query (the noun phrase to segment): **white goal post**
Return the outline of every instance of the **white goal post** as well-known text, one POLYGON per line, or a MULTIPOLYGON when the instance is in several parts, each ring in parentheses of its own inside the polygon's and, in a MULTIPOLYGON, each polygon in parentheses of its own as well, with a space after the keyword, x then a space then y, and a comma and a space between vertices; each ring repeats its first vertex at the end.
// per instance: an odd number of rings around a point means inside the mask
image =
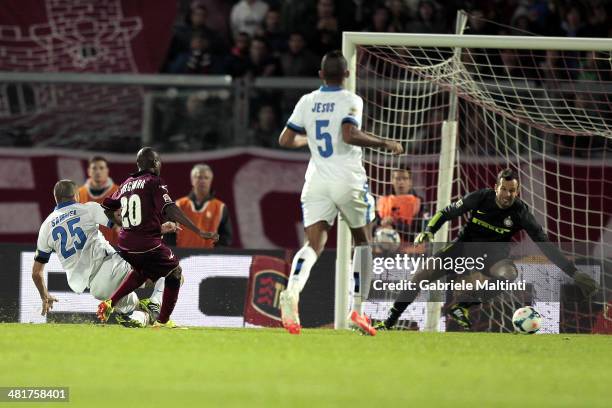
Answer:
MULTIPOLYGON (((342 51, 348 62, 350 75, 346 83, 346 88, 359 94, 357 80, 359 48, 371 46, 385 48, 384 54, 388 59, 393 59, 394 47, 403 51, 413 49, 455 50, 460 49, 533 50, 534 52, 554 50, 559 51, 585 51, 602 52, 608 59, 612 50, 612 39, 511 36, 456 35, 434 34, 412 34, 345 32, 343 38, 342 51)), ((348 328, 349 295, 351 254, 351 238, 349 228, 339 215, 338 223, 334 326, 337 329, 348 328)), ((439 169, 439 176, 437 180, 435 210, 440 210, 449 204, 454 181, 458 179, 455 154, 459 149, 455 137, 457 130, 457 122, 452 120, 452 116, 458 115, 456 108, 451 107, 448 114, 451 120, 445 121, 441 139, 439 169)), ((577 134, 588 133, 593 127, 597 129, 596 135, 603 138, 607 144, 601 159, 605 161, 612 137, 611 125, 605 121, 605 112, 600 114, 604 119, 603 125, 588 116, 583 121, 570 117, 567 122, 557 124, 548 113, 536 112, 533 126, 537 129, 554 130, 559 126, 561 134, 577 134)), ((465 80, 464 72, 446 71, 440 73, 449 84, 456 80, 465 80)), ((522 109, 520 118, 528 120, 534 109, 530 110, 531 105, 519 105, 522 109)), ((449 230, 439 232, 436 237, 436 241, 443 242, 449 239, 449 230)), ((455 55, 454 68, 460 70, 464 68, 461 56, 455 55)), ((437 320, 429 321, 425 326, 427 330, 438 330, 437 320)), ((521 151, 532 152, 531 144, 527 147, 521 146, 521 151)), ((610 233, 609 228, 602 226, 602 236, 610 233)), ((437 319, 439 315, 439 309, 431 314, 430 318, 437 319)), ((460 90, 469 95, 471 88, 469 86, 460 90)), ((405 58, 407 54, 397 53, 398 60, 405 58)), ((533 96, 534 105, 537 109, 538 99, 533 96)), ((612 58, 609 62, 608 68, 612 68, 612 58)), ((378 86, 377 82, 367 86, 378 86)), ((517 135, 516 144, 521 142, 517 135)), ((452 94, 454 89, 446 89, 452 94)), ((605 85, 611 85, 606 79, 605 85)), ((386 82, 394 79, 385 78, 386 82)), ((393 137, 394 141, 402 138, 393 137)), ((607 245, 605 250, 611 249, 607 245)))

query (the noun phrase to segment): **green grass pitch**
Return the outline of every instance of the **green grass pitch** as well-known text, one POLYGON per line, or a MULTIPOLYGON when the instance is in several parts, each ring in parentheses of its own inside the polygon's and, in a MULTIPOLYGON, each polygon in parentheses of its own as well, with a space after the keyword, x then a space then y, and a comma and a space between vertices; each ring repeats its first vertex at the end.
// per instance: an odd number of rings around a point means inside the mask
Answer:
POLYGON ((546 406, 590 407, 609 406, 612 396, 610 377, 612 373, 612 337, 591 335, 543 335, 527 336, 503 334, 390 332, 380 333, 374 338, 330 330, 304 330, 301 336, 292 336, 278 329, 210 329, 192 328, 188 330, 150 329, 126 329, 114 326, 54 324, 42 325, 0 324, 0 386, 70 386, 70 404, 0 403, 4 406, 154 407, 213 406, 273 407, 277 406, 390 407, 426 407, 449 406, 495 407, 546 406))

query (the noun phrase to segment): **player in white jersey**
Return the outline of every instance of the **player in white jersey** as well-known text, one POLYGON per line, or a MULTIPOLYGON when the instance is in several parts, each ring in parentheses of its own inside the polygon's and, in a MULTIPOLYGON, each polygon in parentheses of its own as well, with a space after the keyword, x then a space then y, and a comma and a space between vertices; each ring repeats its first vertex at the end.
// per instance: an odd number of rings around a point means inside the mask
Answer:
MULTIPOLYGON (((43 270, 52 252, 56 252, 66 273, 69 286, 76 293, 81 293, 88 287, 92 296, 99 300, 107 299, 130 272, 131 266, 120 256, 99 231, 98 225, 111 227, 112 223, 105 214, 104 210, 98 203, 90 202, 84 204, 78 203, 77 186, 72 180, 59 180, 54 187, 54 195, 57 205, 53 212, 42 223, 38 236, 36 253, 32 276, 42 300, 42 315, 46 315, 57 299, 49 295, 44 281, 43 270)), ((159 308, 163 291, 164 280, 160 279, 156 284, 150 301, 142 303, 139 311, 139 299, 133 292, 121 299, 116 307, 117 321, 125 325, 142 327, 150 321, 149 314, 154 314, 159 308)), ((173 225, 167 225, 165 229, 172 229, 173 225)))
MULTIPOLYGON (((399 143, 379 138, 361 131, 363 103, 361 97, 341 87, 348 74, 346 60, 339 51, 331 51, 323 57, 319 74, 324 83, 321 88, 303 96, 297 104, 285 128, 279 138, 279 145, 290 148, 309 147, 311 155, 301 196, 306 242, 294 257, 287 289, 281 293, 280 302, 283 325, 291 334, 299 334, 301 330, 298 311, 299 295, 309 276, 312 267, 323 250, 327 239, 328 232, 339 212, 350 227, 355 245, 353 264, 353 276, 364 268, 371 267, 370 231, 369 225, 375 218, 375 205, 373 197, 369 193, 366 173, 362 163, 362 147, 371 147, 387 149, 396 155, 404 151, 399 143)), ((359 279, 355 278, 355 296, 351 321, 372 336, 376 331, 369 325, 369 319, 360 313, 359 279)))

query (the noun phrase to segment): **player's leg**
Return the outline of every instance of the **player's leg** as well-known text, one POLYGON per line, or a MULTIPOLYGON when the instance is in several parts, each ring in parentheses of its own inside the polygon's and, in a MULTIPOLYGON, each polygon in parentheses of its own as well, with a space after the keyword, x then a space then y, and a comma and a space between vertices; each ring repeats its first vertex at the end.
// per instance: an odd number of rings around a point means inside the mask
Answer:
POLYGON ((327 241, 328 231, 337 216, 337 209, 329 196, 328 187, 326 183, 315 180, 305 183, 301 198, 306 240, 304 246, 296 253, 293 259, 287 288, 280 295, 281 316, 283 325, 291 334, 299 334, 301 330, 298 307, 300 294, 309 278, 310 271, 323 250, 327 241))
POLYGON ((146 260, 143 266, 144 272, 147 278, 151 279, 151 281, 157 281, 161 278, 164 282, 164 286, 161 304, 161 308, 157 320, 153 326, 158 326, 175 327, 175 324, 169 319, 175 307, 183 280, 182 270, 179 264, 179 260, 166 245, 163 244, 154 250, 147 252, 146 260))
POLYGON ((90 289, 93 295, 98 299, 107 299, 99 304, 97 313, 98 317, 101 321, 107 321, 113 311, 118 306, 118 313, 131 314, 138 303, 138 299, 134 291, 143 284, 146 279, 141 270, 136 269, 132 270, 130 265, 118 255, 113 255, 110 259, 103 264, 109 271, 99 271, 90 284, 90 289))
POLYGON ((165 288, 163 294, 162 305, 157 322, 165 325, 169 323, 169 319, 175 307, 182 282, 182 268, 177 265, 165 278, 165 288))
MULTIPOLYGON (((421 283, 425 281, 437 281, 448 273, 442 269, 436 269, 433 265, 429 268, 425 267, 420 269, 416 272, 411 280, 414 284, 414 290, 402 291, 394 303, 389 312, 387 319, 375 327, 378 329, 388 329, 393 328, 403 313, 416 298, 420 292, 421 283)), ((459 243, 455 243, 448 246, 437 253, 433 256, 440 258, 460 256, 461 250, 459 243)))
MULTIPOLYGON (((456 297, 459 301, 450 307, 448 313, 450 317, 454 320, 462 327, 467 330, 471 328, 471 321, 469 315, 469 308, 479 305, 490 300, 499 295, 501 291, 484 290, 479 292, 463 293, 457 293, 456 297)), ((485 264, 485 268, 483 272, 473 272, 464 278, 465 283, 471 283, 472 287, 476 287, 476 282, 501 281, 513 282, 518 277, 518 271, 515 264, 509 259, 505 259, 497 260, 493 259, 485 264)))
POLYGON ((313 224, 305 227, 306 242, 304 246, 296 253, 293 259, 287 287, 280 295, 281 314, 283 325, 291 334, 298 334, 301 330, 298 310, 299 296, 305 285, 309 277, 311 270, 325 246, 327 239, 330 226, 326 221, 318 221, 313 224))
POLYGON ((372 273, 372 249, 369 244, 371 240, 372 222, 375 217, 375 200, 369 193, 367 183, 361 185, 349 186, 336 186, 333 190, 333 197, 343 218, 350 228, 354 246, 351 269, 352 284, 349 285, 350 295, 352 300, 351 311, 349 318, 352 326, 369 335, 373 335, 377 332, 371 325, 368 317, 363 313, 362 302, 367 297, 372 273))
POLYGON ((352 302, 351 312, 349 318, 353 326, 365 334, 375 335, 376 331, 371 324, 370 320, 363 311, 363 301, 367 299, 372 275, 372 264, 373 260, 372 249, 370 245, 372 226, 370 223, 363 226, 355 228, 351 228, 351 233, 353 238, 354 246, 353 256, 351 265, 352 287, 350 287, 352 302))

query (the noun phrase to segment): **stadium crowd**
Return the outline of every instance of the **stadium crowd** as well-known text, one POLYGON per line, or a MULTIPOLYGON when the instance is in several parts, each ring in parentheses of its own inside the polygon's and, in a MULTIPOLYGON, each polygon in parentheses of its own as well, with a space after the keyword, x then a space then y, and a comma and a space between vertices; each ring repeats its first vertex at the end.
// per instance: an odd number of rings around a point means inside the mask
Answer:
MULTIPOLYGON (((612 33, 612 3, 601 0, 454 0, 447 1, 423 0, 381 0, 375 1, 353 0, 242 0, 231 2, 220 0, 179 1, 179 11, 173 37, 162 72, 178 74, 209 75, 230 75, 236 80, 251 83, 257 77, 316 77, 321 56, 330 50, 341 48, 342 31, 396 32, 401 33, 453 33, 457 10, 466 10, 470 16, 466 34, 514 35, 528 33, 542 35, 576 37, 609 37, 612 33)), ((190 97, 180 107, 173 106, 174 125, 160 131, 158 139, 166 141, 162 150, 185 149, 198 148, 209 149, 226 145, 247 144, 265 147, 277 147, 276 139, 297 97, 309 89, 281 92, 261 90, 251 92, 248 113, 248 134, 230 139, 205 124, 213 123, 218 114, 206 115, 206 98, 190 97), (199 112, 193 120, 188 112, 199 112)))

